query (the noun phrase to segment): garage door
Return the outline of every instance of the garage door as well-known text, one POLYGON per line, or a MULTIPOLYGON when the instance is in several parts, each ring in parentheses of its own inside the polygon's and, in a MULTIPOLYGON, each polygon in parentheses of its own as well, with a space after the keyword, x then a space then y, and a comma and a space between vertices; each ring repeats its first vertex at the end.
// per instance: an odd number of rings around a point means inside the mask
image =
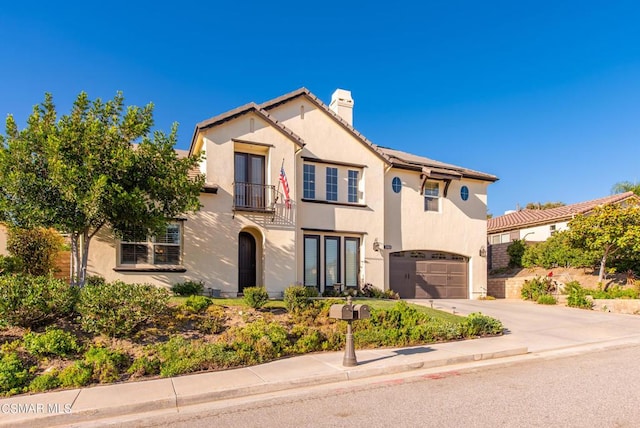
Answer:
POLYGON ((441 252, 425 251, 404 251, 390 254, 390 288, 398 293, 401 298, 459 298, 464 299, 468 298, 468 262, 467 258, 454 254, 441 252))

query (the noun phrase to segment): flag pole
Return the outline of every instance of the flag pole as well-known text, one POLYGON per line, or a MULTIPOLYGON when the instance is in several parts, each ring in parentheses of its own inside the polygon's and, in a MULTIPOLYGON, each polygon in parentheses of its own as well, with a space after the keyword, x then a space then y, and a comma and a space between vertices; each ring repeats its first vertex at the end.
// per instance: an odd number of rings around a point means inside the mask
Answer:
POLYGON ((281 168, 278 172, 278 184, 276 192, 276 196, 275 199, 274 204, 278 201, 279 197, 279 191, 281 183, 281 181, 280 176, 281 178, 282 171, 284 164, 284 158, 283 158, 281 166, 281 168))

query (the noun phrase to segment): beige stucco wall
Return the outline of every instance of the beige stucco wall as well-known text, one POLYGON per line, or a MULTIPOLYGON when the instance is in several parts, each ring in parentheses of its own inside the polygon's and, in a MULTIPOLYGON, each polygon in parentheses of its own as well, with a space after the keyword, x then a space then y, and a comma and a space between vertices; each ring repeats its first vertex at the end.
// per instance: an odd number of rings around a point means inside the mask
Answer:
POLYGON ((384 243, 392 248, 384 251, 387 283, 389 275, 388 257, 391 252, 411 250, 433 250, 454 253, 469 258, 469 296, 473 298, 481 295, 487 286, 486 280, 487 260, 479 255, 481 247, 486 246, 486 208, 488 183, 476 180, 465 179, 451 182, 446 197, 444 197, 444 183, 440 181, 440 212, 424 212, 424 196, 420 195, 421 181, 419 172, 393 168, 386 174, 384 187, 385 203, 385 230, 384 243), (402 190, 398 193, 393 192, 391 183, 394 177, 399 177, 402 182, 402 190), (460 189, 465 184, 469 190, 469 197, 467 201, 463 201, 460 196, 460 189))
MULTIPOLYGON (((519 232, 519 239, 524 239, 528 241, 540 242, 548 239, 552 235, 550 226, 551 224, 542 225, 528 228, 521 229, 519 232)), ((552 223, 556 226, 556 231, 568 230, 568 222, 565 221, 563 222, 552 223)))
MULTIPOLYGON (((383 258, 372 250, 372 243, 375 238, 381 239, 384 234, 384 196, 381 190, 384 184, 384 164, 381 158, 327 115, 303 97, 268 112, 304 139, 305 147, 298 156, 298 164, 296 170, 296 182, 303 183, 303 164, 302 157, 307 157, 367 166, 361 169, 360 195, 359 207, 307 202, 298 203, 297 232, 297 270, 296 277, 298 282, 303 282, 303 237, 305 233, 327 236, 335 235, 360 237, 361 241, 360 262, 360 283, 370 282, 379 288, 385 287, 383 258), (300 116, 301 106, 305 109, 304 119, 300 116)), ((339 172, 338 183, 338 201, 347 201, 347 170, 359 168, 331 164, 313 163, 316 167, 316 200, 325 200, 326 178, 326 167, 337 167, 339 172)), ((301 201, 303 194, 303 184, 299 184, 296 194, 296 200, 301 201)), ((324 262, 324 254, 322 249, 320 267, 324 262)))

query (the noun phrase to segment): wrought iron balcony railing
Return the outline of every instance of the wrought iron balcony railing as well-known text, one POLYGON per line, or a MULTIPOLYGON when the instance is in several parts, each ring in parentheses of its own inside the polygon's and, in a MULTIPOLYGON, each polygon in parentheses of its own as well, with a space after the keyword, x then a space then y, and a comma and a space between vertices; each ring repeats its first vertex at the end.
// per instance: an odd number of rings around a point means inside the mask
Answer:
POLYGON ((236 182, 234 185, 234 202, 233 209, 243 211, 273 212, 275 208, 276 194, 275 186, 271 185, 257 184, 242 182, 236 182))

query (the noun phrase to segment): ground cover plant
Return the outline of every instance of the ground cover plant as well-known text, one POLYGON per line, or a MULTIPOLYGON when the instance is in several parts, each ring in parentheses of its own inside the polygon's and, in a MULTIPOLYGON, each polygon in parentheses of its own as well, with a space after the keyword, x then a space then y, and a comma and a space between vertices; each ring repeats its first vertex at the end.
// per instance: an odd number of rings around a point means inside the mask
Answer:
MULTIPOLYGON (((249 298, 219 299, 195 295, 187 297, 171 296, 168 291, 142 284, 107 283, 95 278, 84 288, 70 292, 66 303, 39 322, 23 323, 5 310, 0 315, 0 395, 40 392, 60 388, 75 388, 93 384, 172 376, 206 370, 218 370, 258 364, 284 357, 314 352, 343 350, 347 322, 329 318, 329 307, 335 303, 344 303, 344 299, 318 297, 314 291, 298 286, 288 287, 282 300, 264 300, 264 290, 256 290, 249 298)), ((463 317, 404 302, 371 298, 354 298, 355 302, 370 305, 372 318, 354 323, 354 337, 357 348, 396 347, 502 334, 502 323, 481 313, 463 317)), ((60 285, 49 277, 27 278, 16 276, 7 281, 0 281, 0 294, 31 284, 50 284, 37 287, 25 298, 14 300, 11 306, 22 310, 35 302, 36 309, 42 305, 42 297, 60 285)))

